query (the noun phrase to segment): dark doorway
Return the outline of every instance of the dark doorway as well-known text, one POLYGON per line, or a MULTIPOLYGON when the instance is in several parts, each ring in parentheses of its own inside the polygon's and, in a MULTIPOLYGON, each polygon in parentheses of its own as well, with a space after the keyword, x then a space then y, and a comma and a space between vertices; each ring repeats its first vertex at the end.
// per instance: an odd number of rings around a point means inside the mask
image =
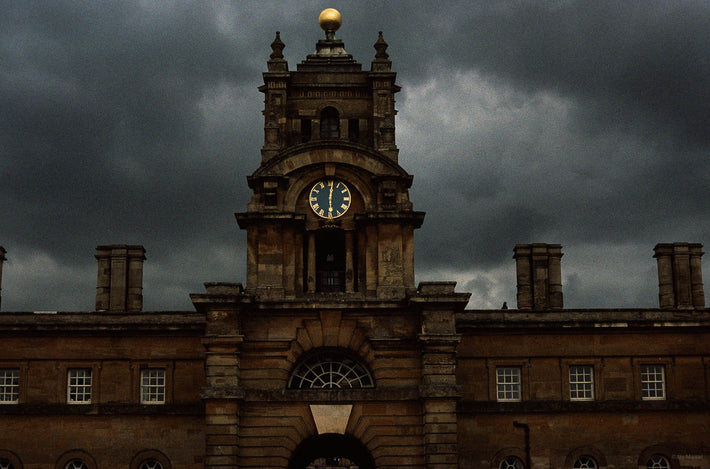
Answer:
POLYGON ((345 263, 346 259, 345 246, 345 236, 344 231, 336 229, 324 229, 316 233, 316 290, 319 292, 345 292, 345 263))
POLYGON ((299 444, 289 465, 289 469, 323 469, 328 468, 375 469, 374 462, 365 446, 357 439, 349 435, 331 434, 325 434, 312 437, 299 444))

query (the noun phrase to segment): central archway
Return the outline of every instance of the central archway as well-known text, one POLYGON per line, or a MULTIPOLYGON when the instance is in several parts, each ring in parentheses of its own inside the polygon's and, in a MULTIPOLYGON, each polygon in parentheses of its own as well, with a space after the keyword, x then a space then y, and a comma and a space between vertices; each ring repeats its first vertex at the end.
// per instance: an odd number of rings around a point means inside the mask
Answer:
POLYGON ((366 447, 358 440, 350 435, 330 434, 323 434, 306 439, 297 447, 289 465, 288 469, 307 469, 315 462, 323 460, 323 464, 318 464, 319 467, 346 467, 362 469, 375 469, 374 461, 366 447), (352 464, 345 466, 340 464, 348 460, 352 464))

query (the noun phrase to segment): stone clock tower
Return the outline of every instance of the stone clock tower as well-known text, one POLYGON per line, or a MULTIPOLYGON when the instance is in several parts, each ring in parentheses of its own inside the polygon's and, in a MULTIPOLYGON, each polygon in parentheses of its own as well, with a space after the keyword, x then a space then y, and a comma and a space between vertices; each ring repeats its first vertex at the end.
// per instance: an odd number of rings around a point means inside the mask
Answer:
POLYGON ((333 36, 340 25, 339 18, 325 15, 319 20, 327 36, 316 44, 316 51, 290 71, 282 53, 284 46, 277 33, 261 90, 265 96, 265 135, 261 165, 248 180, 254 194, 246 212, 237 214, 238 225, 248 232, 247 288, 261 298, 296 298, 319 293, 343 293, 364 298, 401 299, 414 290, 413 230, 421 225, 425 213, 413 211, 408 192, 413 178, 398 165, 398 150, 395 144, 395 94, 399 91, 387 52, 387 45, 381 34, 375 45, 376 53, 370 71, 366 71, 345 51, 343 42, 333 36))
POLYGON ((456 403, 460 395, 455 376, 455 354, 459 339, 455 327, 455 312, 463 310, 469 295, 455 293, 453 282, 414 284, 414 230, 421 226, 425 213, 414 211, 408 192, 413 178, 399 165, 395 134, 395 94, 399 91, 381 32, 374 45, 375 55, 368 72, 345 49, 343 41, 334 36, 342 21, 337 10, 327 9, 318 18, 326 37, 317 42, 315 51, 290 71, 282 52, 285 46, 277 32, 264 78, 264 139, 260 165, 247 180, 253 194, 245 212, 235 214, 240 228, 247 230, 247 284, 207 283, 207 293, 191 295, 196 308, 206 314, 206 387, 202 390, 207 422, 205 467, 281 467, 285 468, 374 467, 456 468, 456 403))

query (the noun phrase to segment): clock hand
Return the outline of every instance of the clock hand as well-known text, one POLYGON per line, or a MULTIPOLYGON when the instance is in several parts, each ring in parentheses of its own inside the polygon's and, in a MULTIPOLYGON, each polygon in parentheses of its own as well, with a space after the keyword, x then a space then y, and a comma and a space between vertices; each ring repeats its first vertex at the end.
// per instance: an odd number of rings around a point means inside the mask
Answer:
POLYGON ((331 212, 332 212, 332 203, 333 187, 333 183, 331 180, 330 184, 329 199, 329 207, 328 211, 331 212))

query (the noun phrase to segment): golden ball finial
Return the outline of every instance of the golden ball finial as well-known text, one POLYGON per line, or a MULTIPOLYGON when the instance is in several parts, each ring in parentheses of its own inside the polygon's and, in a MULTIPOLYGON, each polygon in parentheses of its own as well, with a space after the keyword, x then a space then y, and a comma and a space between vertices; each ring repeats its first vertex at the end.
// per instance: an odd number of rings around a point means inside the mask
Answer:
POLYGON ((342 17, 339 11, 333 8, 327 8, 321 12, 318 19, 320 27, 325 31, 334 31, 338 30, 342 23, 342 17))

